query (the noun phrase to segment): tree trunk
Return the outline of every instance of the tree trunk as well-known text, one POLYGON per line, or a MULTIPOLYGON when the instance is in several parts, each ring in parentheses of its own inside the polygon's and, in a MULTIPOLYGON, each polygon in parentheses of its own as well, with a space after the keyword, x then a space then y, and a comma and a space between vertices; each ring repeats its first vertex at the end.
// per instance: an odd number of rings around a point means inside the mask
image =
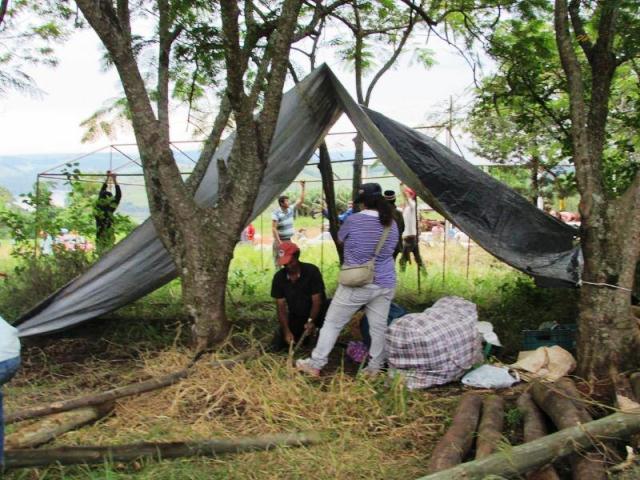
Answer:
POLYGON ((540 195, 540 192, 538 175, 540 160, 537 155, 533 155, 530 163, 531 187, 532 191, 531 196, 531 200, 534 205, 537 205, 537 200, 540 195))
POLYGON ((329 151, 324 141, 319 148, 319 162, 318 167, 321 173, 322 183, 327 209, 329 224, 329 230, 339 256, 340 264, 343 264, 343 250, 342 245, 338 241, 338 235, 339 225, 337 213, 336 198, 333 177, 333 171, 329 151))
MULTIPOLYGON (((352 200, 356 201, 355 200, 356 197, 361 184, 362 184, 362 175, 363 163, 364 141, 361 135, 357 134, 354 138, 354 146, 355 148, 354 155, 352 189, 352 200)), ((354 203, 354 208, 358 206, 354 203)))
POLYGON ((583 425, 562 430, 534 441, 501 451, 483 459, 467 462, 450 469, 422 477, 419 480, 481 479, 491 475, 504 475, 517 478, 523 473, 540 468, 550 462, 561 458, 581 449, 593 448, 594 442, 616 438, 625 439, 640 431, 640 415, 635 414, 617 413, 583 425))
POLYGON ((504 421, 504 402, 501 396, 495 395, 490 395, 484 398, 482 405, 482 415, 478 429, 478 434, 476 442, 476 459, 480 459, 490 455, 495 451, 502 437, 502 433, 504 421))
POLYGON ((469 392, 463 395, 459 405, 454 416, 452 424, 436 446, 432 454, 429 466, 429 472, 435 472, 448 469, 460 463, 473 444, 474 435, 480 414, 480 410, 482 405, 482 396, 469 392))
POLYGON ((55 464, 67 465, 82 464, 101 464, 107 461, 116 462, 129 462, 141 458, 165 459, 200 456, 215 457, 223 453, 236 453, 285 447, 313 445, 321 442, 322 438, 318 433, 292 433, 268 435, 235 439, 225 439, 204 441, 131 444, 127 445, 64 447, 49 449, 5 451, 5 468, 16 468, 39 467, 55 464))
MULTIPOLYGON (((518 398, 517 403, 518 408, 523 415, 524 425, 524 442, 528 443, 546 436, 548 432, 545 420, 543 414, 534 402, 529 393, 525 392, 518 398)), ((560 480, 555 468, 551 465, 546 465, 541 468, 527 474, 526 480, 560 480)))

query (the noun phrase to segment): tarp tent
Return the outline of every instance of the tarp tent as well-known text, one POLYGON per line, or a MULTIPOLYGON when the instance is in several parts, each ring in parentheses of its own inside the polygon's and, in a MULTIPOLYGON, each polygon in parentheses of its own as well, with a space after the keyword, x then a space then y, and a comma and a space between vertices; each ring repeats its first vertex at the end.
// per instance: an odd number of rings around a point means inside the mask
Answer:
MULTIPOLYGON (((289 185, 302 170, 328 131, 342 113, 346 114, 371 148, 389 170, 443 215, 493 255, 541 282, 569 286, 578 283, 580 268, 580 250, 575 241, 575 230, 536 208, 518 194, 432 139, 369 109, 358 106, 327 66, 322 65, 284 95, 267 166, 251 216, 255 218, 289 185)), ((176 267, 157 236, 153 223, 148 219, 98 261, 86 272, 73 280, 21 317, 17 324, 22 337, 58 331, 105 314, 130 303, 165 284, 177 276, 176 267)), ((230 135, 219 147, 196 193, 196 199, 200 204, 213 205, 217 196, 217 159, 228 160, 235 135, 230 135)))

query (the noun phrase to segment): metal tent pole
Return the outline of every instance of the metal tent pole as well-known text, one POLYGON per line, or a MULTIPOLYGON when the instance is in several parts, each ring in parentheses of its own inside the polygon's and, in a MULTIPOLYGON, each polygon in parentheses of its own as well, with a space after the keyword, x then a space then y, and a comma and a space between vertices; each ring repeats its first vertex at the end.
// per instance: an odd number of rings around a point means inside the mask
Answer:
POLYGON ((265 268, 264 265, 264 245, 263 218, 263 211, 260 215, 260 249, 261 265, 261 269, 263 272, 265 268))
MULTIPOLYGON (((419 233, 418 210, 418 200, 419 198, 416 194, 415 203, 415 230, 416 234, 415 239, 417 252, 421 260, 420 250, 419 237, 419 233)), ((421 285, 420 270, 421 264, 415 256, 415 251, 414 254, 414 259, 416 264, 417 282, 418 294, 422 293, 421 292, 421 285)))
POLYGON ((443 246, 443 253, 442 274, 442 282, 443 286, 445 284, 446 266, 446 262, 447 258, 446 254, 447 240, 447 220, 445 219, 444 225, 443 246))
POLYGON ((40 228, 39 227, 39 216, 40 194, 40 174, 37 174, 36 189, 36 208, 34 213, 35 217, 34 228, 34 257, 38 257, 38 236, 40 228))
POLYGON ((320 268, 321 274, 324 274, 324 243, 323 238, 324 230, 323 232, 324 220, 323 212, 324 196, 324 189, 321 185, 321 197, 320 228, 320 234, 321 260, 321 264, 320 268))
POLYGON ((467 253, 466 268, 466 278, 468 281, 469 275, 470 260, 471 244, 471 240, 469 236, 468 237, 467 253))

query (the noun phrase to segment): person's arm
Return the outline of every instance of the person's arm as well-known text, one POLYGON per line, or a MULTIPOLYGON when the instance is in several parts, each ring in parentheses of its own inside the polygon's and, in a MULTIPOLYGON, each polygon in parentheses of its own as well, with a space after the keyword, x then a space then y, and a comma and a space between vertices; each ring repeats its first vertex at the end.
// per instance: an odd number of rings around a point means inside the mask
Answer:
POLYGON ((108 174, 100 190, 99 195, 99 199, 101 199, 105 198, 106 195, 105 195, 108 189, 108 179, 110 178, 110 174, 108 174))
POLYGON ((305 195, 305 181, 300 181, 301 189, 301 191, 300 196, 295 205, 295 208, 298 209, 301 207, 304 201, 305 195))
POLYGON ((118 206, 121 200, 122 195, 120 186, 117 182, 116 174, 112 173, 111 176, 113 182, 115 186, 115 200, 114 200, 116 207, 118 206))
POLYGON ((312 295, 312 303, 311 310, 309 315, 309 319, 305 325, 305 330, 310 331, 317 327, 318 318, 322 308, 322 293, 317 293, 312 295))
POLYGON ((279 245, 281 242, 278 231, 278 221, 276 220, 272 220, 272 232, 275 243, 279 245))
POLYGON ((285 341, 289 344, 294 342, 295 338, 289 327, 289 321, 286 302, 285 298, 276 298, 277 309, 278 319, 282 329, 285 341))

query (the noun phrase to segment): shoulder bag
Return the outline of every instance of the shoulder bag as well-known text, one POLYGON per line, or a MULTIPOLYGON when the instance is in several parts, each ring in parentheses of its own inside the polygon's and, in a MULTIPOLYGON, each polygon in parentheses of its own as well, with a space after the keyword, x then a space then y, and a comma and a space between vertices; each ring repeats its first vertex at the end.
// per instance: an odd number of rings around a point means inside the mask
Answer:
POLYGON ((374 276, 375 259, 379 253, 390 232, 391 226, 384 227, 382 235, 376 246, 374 254, 371 260, 363 264, 355 265, 343 265, 340 271, 338 281, 341 285, 349 287, 361 287, 373 282, 374 276))

